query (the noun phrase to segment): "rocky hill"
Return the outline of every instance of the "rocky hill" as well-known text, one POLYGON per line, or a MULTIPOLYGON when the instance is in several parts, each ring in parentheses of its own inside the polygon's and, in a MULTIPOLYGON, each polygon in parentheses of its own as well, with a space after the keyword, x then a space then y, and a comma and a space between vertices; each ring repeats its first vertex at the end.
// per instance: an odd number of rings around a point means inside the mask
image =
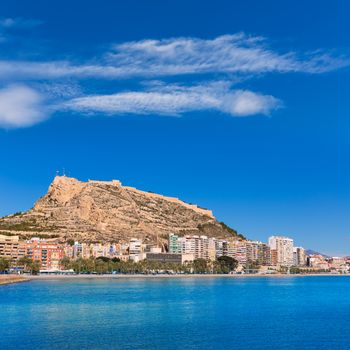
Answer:
POLYGON ((188 234, 202 234, 215 237, 228 237, 237 236, 236 232, 225 225, 217 221, 210 210, 203 209, 195 205, 188 204, 178 199, 141 191, 131 187, 122 186, 121 182, 114 180, 109 182, 101 181, 93 181, 83 182, 64 176, 57 176, 51 184, 46 194, 36 202, 33 208, 27 212, 14 214, 0 219, 0 232, 15 233, 26 236, 58 237, 62 240, 74 239, 85 242, 102 241, 126 241, 133 237, 140 238, 147 242, 154 242, 158 239, 164 241, 169 233, 188 234))

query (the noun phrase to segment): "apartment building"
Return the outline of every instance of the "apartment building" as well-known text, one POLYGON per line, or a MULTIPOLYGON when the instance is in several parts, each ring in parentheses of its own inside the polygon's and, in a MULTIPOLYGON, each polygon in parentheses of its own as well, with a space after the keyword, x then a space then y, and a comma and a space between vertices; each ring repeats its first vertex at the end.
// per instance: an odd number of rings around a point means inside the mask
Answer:
POLYGON ((179 239, 178 235, 171 233, 170 235, 169 233, 168 245, 168 249, 169 253, 171 253, 176 254, 180 252, 180 248, 179 239))
POLYGON ((144 252, 144 245, 143 245, 141 240, 135 238, 131 238, 129 242, 129 259, 133 261, 137 262, 146 258, 146 256, 144 252))
POLYGON ((293 250, 293 256, 294 266, 298 266, 302 267, 306 265, 306 254, 304 248, 300 247, 294 247, 293 250))
POLYGON ((168 243, 169 249, 169 253, 174 254, 192 254, 195 259, 215 260, 216 256, 216 240, 203 235, 200 236, 196 235, 180 237, 174 234, 170 234, 168 243))
POLYGON ((235 240, 231 241, 227 241, 227 248, 223 250, 227 253, 223 255, 225 255, 233 258, 243 265, 246 264, 247 260, 247 241, 244 241, 235 240))
POLYGON ((275 256, 274 263, 279 266, 292 266, 294 263, 294 255, 293 253, 294 243, 293 239, 287 237, 279 236, 272 236, 270 237, 269 238, 269 245, 271 250, 275 256))
POLYGON ((55 242, 47 241, 42 239, 36 238, 31 239, 31 240, 26 242, 26 255, 34 261, 38 261, 41 265, 41 269, 47 270, 60 269, 60 261, 64 256, 64 249, 60 245, 55 242))
POLYGON ((165 263, 172 263, 183 264, 187 262, 193 262, 194 258, 193 254, 170 253, 147 253, 146 255, 146 259, 150 261, 165 263))
POLYGON ((17 260, 26 255, 26 246, 25 242, 21 241, 20 242, 19 236, 12 236, 0 235, 0 257, 6 258, 7 259, 13 263, 15 263, 17 260))

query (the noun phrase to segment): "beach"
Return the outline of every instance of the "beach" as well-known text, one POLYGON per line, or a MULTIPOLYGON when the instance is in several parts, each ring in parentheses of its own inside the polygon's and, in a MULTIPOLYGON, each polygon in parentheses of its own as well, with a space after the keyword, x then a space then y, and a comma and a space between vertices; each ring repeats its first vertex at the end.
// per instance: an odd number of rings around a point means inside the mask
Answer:
POLYGON ((26 277, 15 275, 0 275, 0 285, 10 284, 15 283, 28 281, 29 279, 26 277))
POLYGON ((231 278, 235 279, 237 278, 241 279, 250 278, 279 278, 302 277, 349 277, 350 275, 342 274, 333 274, 322 273, 318 274, 172 274, 174 275, 168 274, 147 275, 145 274, 115 274, 117 275, 109 274, 99 274, 101 275, 93 274, 65 275, 35 275, 25 277, 29 280, 53 280, 58 279, 62 280, 77 279, 146 279, 175 279, 184 278, 188 279, 195 278, 203 279, 210 278, 231 278))
POLYGON ((3 285, 17 283, 30 281, 60 280, 71 280, 90 279, 88 280, 112 279, 116 280, 121 279, 213 279, 217 278, 240 279, 263 278, 274 278, 309 277, 349 277, 350 274, 329 274, 324 273, 320 274, 245 274, 183 274, 172 275, 162 274, 155 275, 135 274, 120 274, 116 275, 108 274, 102 274, 98 275, 92 274, 66 275, 27 275, 23 276, 15 275, 0 275, 0 285, 3 285))

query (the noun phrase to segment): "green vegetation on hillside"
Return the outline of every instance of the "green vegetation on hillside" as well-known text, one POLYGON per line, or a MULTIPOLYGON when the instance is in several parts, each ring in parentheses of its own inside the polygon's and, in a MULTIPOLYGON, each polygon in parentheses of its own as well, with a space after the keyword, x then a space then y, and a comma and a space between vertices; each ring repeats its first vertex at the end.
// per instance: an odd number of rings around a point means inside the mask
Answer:
POLYGON ((38 232, 47 231, 53 231, 57 228, 53 226, 43 228, 39 226, 35 219, 31 219, 29 220, 16 223, 11 223, 4 221, 0 221, 0 230, 15 231, 29 231, 27 232, 34 231, 38 232))
MULTIPOLYGON (((0 234, 0 235, 9 236, 9 237, 14 236, 19 236, 19 238, 25 240, 30 239, 34 236, 39 238, 42 239, 50 239, 57 238, 60 236, 57 234, 51 234, 35 233, 34 235, 32 234, 25 234, 21 233, 18 231, 0 231, 0 234)), ((0 227, 0 230, 2 229, 1 225, 0 227)), ((35 231, 30 231, 33 232, 35 231)))
POLYGON ((220 222, 220 224, 223 228, 224 229, 230 233, 233 237, 237 237, 243 240, 246 240, 246 237, 244 235, 240 234, 235 230, 230 227, 223 222, 220 222))

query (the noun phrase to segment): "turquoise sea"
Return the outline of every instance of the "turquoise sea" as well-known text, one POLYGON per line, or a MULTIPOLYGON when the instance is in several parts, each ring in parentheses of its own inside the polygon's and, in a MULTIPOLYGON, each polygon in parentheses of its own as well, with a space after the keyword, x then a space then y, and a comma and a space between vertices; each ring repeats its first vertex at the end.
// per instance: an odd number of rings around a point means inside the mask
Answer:
POLYGON ((51 349, 231 349, 333 349, 337 350, 350 349, 350 277, 297 277, 271 278, 215 278, 81 279, 34 281, 4 286, 0 286, 0 349, 51 349))

